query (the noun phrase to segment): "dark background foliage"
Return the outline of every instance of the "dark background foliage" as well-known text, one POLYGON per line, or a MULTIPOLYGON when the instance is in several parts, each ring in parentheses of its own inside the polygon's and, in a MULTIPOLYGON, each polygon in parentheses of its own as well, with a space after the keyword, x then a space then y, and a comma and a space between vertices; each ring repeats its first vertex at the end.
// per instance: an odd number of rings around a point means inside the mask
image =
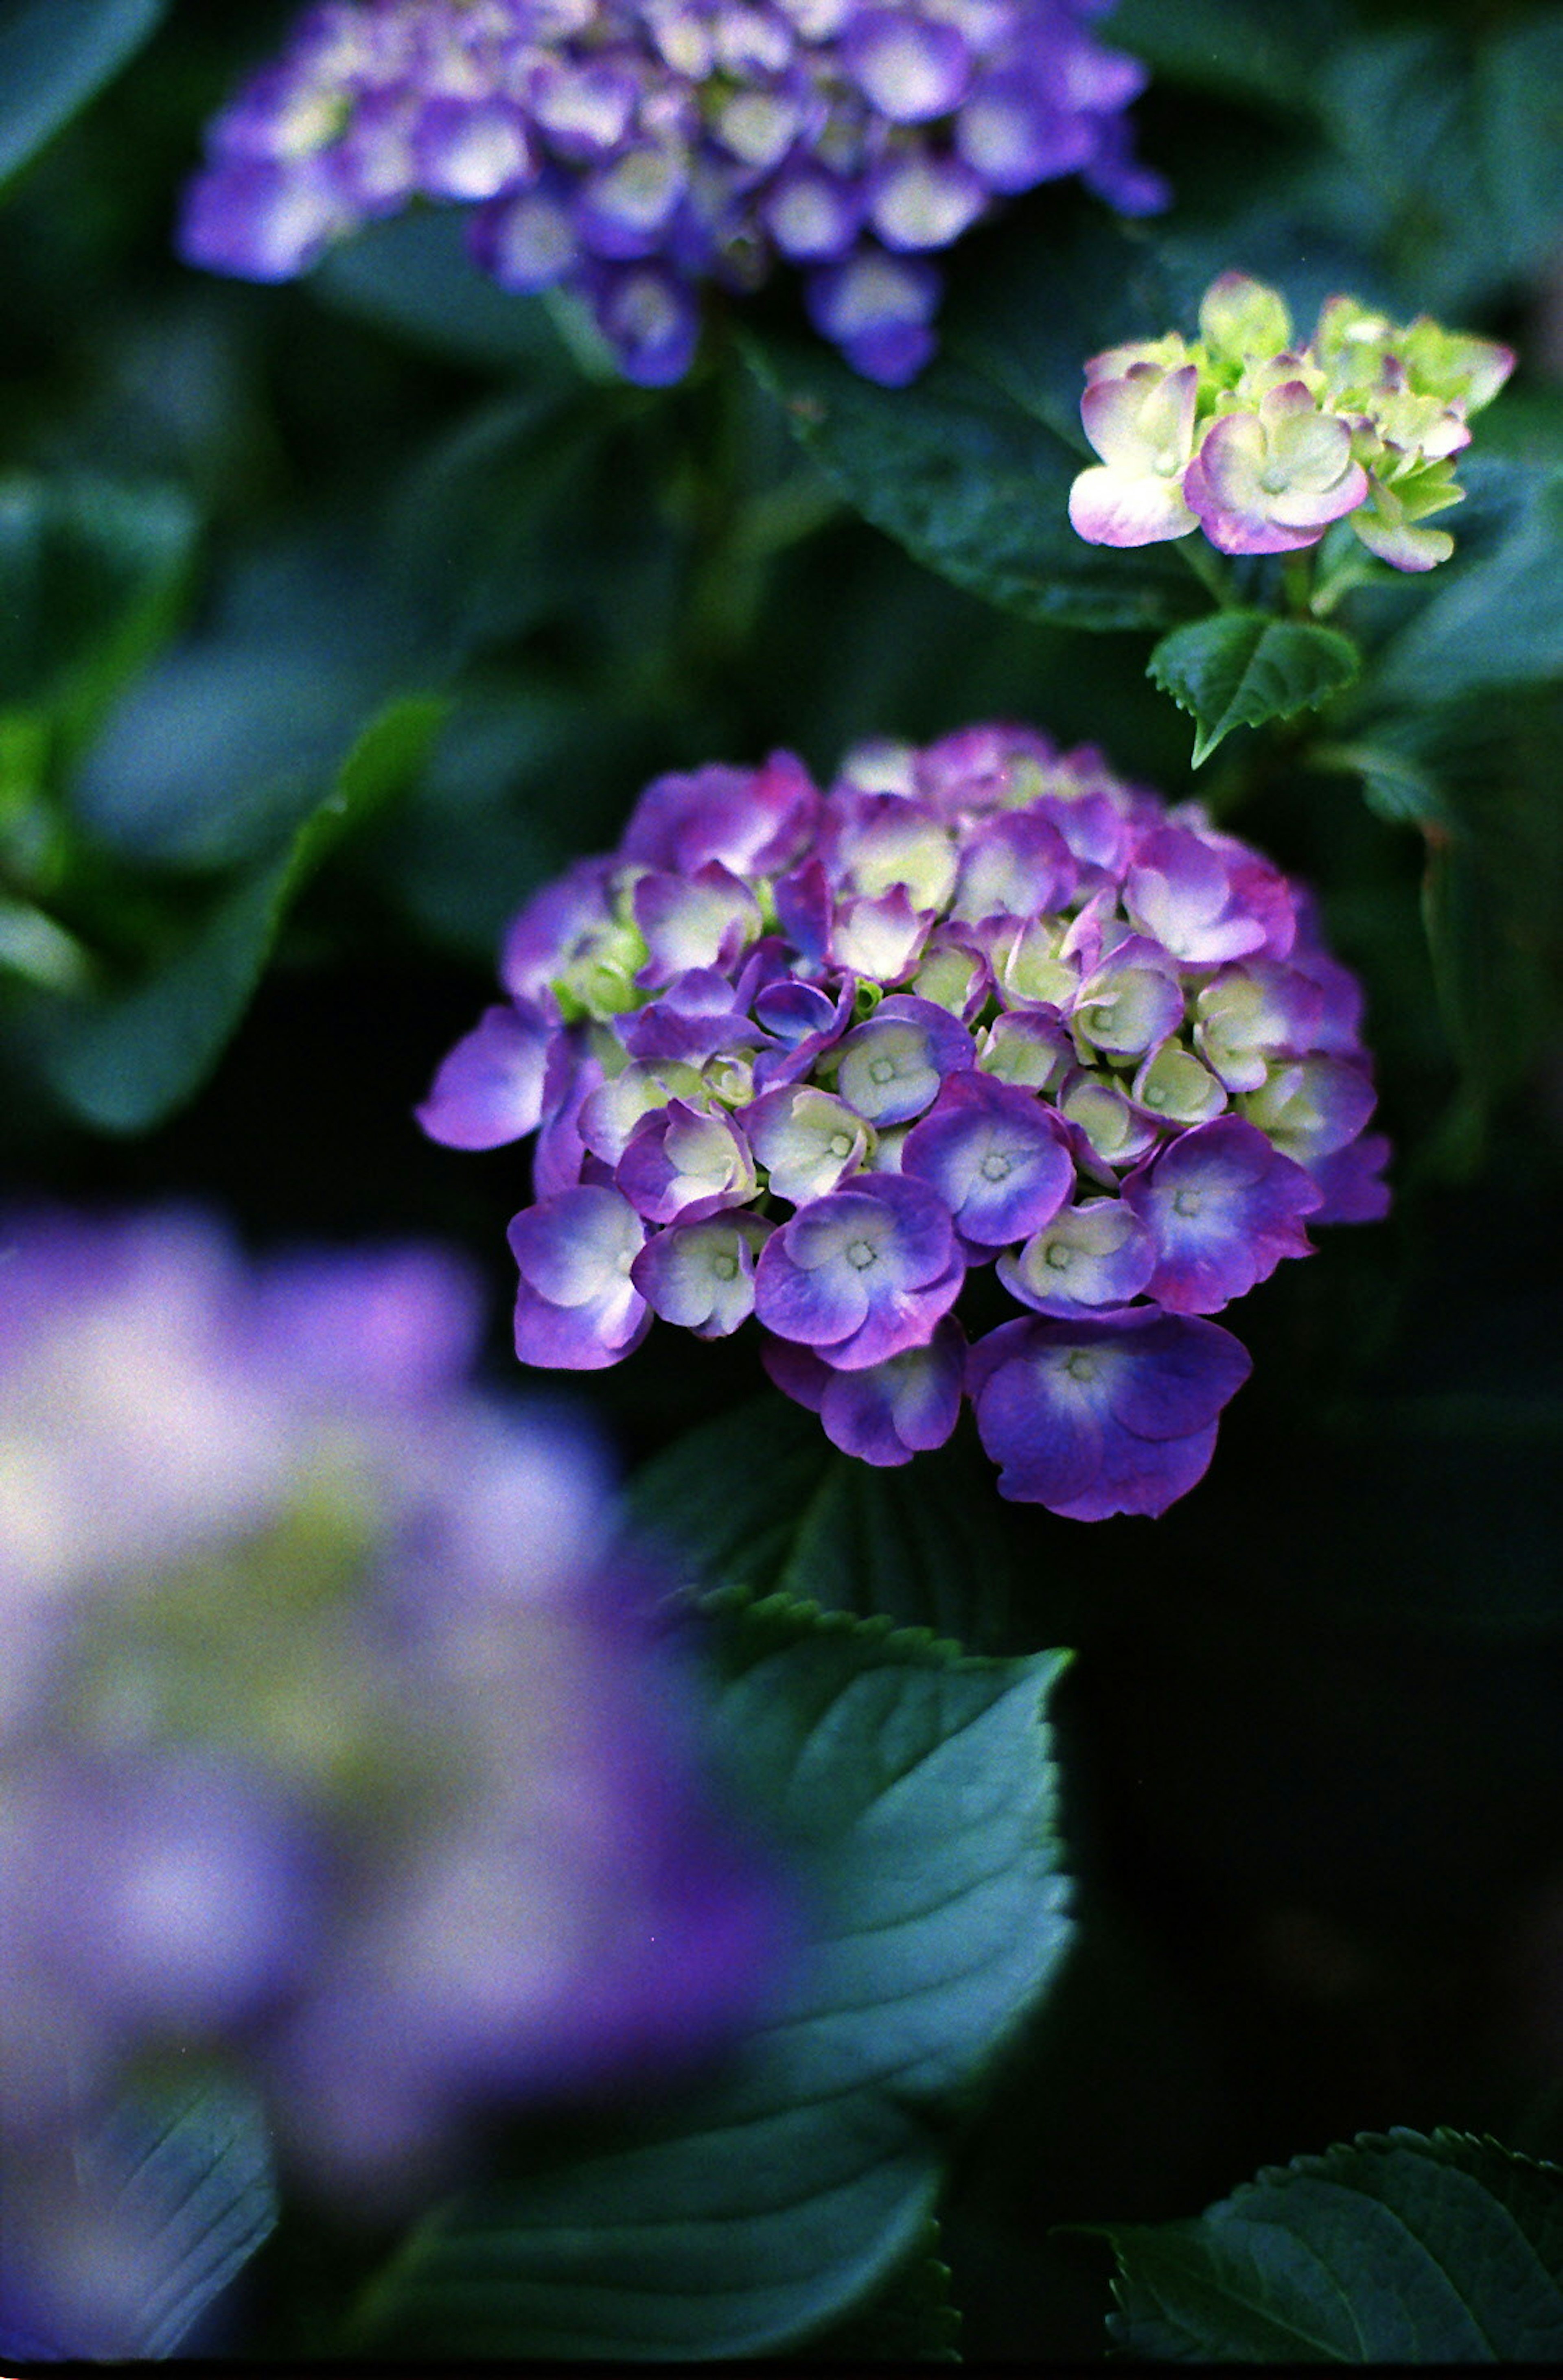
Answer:
MULTIPOLYGON (((606 844, 654 771, 790 746, 820 771, 866 733, 926 739, 987 715, 1030 720, 1179 799, 1191 791, 1189 722, 1143 675, 1153 636, 1200 603, 1176 556, 1088 551, 1061 527, 1082 356, 1112 337, 1183 318, 1210 273, 1231 263, 1278 280, 1302 317, 1331 287, 1510 339, 1523 369, 1481 426, 1447 577, 1370 597, 1353 618, 1380 658, 1337 714, 1231 736, 1197 783, 1216 813, 1318 889, 1337 948, 1366 978, 1398 1198, 1388 1224, 1332 1232, 1230 1317, 1256 1356, 1206 1482, 1165 1519, 1078 1526, 965 1489, 971 1448, 826 1492, 836 1500, 792 1588, 872 1607, 874 1550, 979 1511, 938 1624, 984 1651, 1079 1648, 1055 1704, 1082 1933, 1058 1989, 959 2155, 944 2232, 971 2354, 1094 2354, 1107 2290, 1102 2250, 1049 2226, 1190 2215, 1259 2166, 1364 2129, 1446 2123, 1563 2153, 1563 1234, 1561 506, 1544 488, 1563 457, 1563 16, 1528 6, 1124 0, 1110 32, 1152 63, 1141 144, 1178 192, 1169 218, 1124 234, 1070 188, 1039 191, 956 252, 944 358, 904 398, 865 389, 809 342, 789 291, 714 322, 696 374, 666 394, 597 379, 542 304, 502 299, 464 266, 440 217, 383 226, 292 288, 228 285, 174 261, 170 220, 205 117, 293 14, 271 0, 177 0, 129 61, 0 192, 0 1083, 8 1180, 23 1195, 214 1204, 257 1248, 310 1239, 432 1234, 464 1246, 492 1285, 494 1378, 509 1385, 504 1222, 527 1194, 524 1157, 461 1157, 423 1142, 409 1117, 437 1059, 488 996, 497 933, 525 893, 573 856, 606 844)), ((589 1393, 629 1462, 658 1459, 664 1512, 694 1510, 699 1481, 748 1464, 762 1507, 694 1524, 784 1568, 763 1482, 826 1455, 763 1390, 754 1350, 663 1333, 589 1393)))

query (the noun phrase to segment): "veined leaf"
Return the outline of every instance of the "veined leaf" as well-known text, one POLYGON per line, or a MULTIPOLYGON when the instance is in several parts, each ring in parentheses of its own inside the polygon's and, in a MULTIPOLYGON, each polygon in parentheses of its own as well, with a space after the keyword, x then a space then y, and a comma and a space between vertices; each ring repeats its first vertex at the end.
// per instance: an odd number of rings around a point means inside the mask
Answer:
POLYGON ((1401 2363, 1556 2362, 1563 2353, 1563 2169, 1533 2163, 1487 2141, 1440 2130, 1429 2138, 1397 2128, 1265 2172, 1192 2222, 1105 2228, 1119 2263, 1110 2329, 1117 2343, 1139 2357, 1183 2362, 1401 2363))
POLYGON ((745 341, 757 370, 786 409, 797 434, 855 507, 926 565, 969 591, 1032 621, 1094 629, 1160 628, 1186 613, 1196 590, 1178 561, 1158 551, 1127 559, 1078 538, 1068 517, 1068 487, 1087 458, 1055 428, 987 375, 947 357, 938 358, 910 388, 888 392, 861 378, 820 342, 808 345, 772 334, 745 341))
POLYGON ((1191 764, 1198 768, 1237 725, 1257 726, 1320 704, 1357 678, 1362 660, 1354 642, 1339 631, 1313 624, 1281 620, 1256 610, 1229 610, 1175 630, 1156 645, 1147 668, 1153 681, 1195 718, 1197 732, 1191 764))
POLYGON ((688 1435, 643 1468, 631 1485, 630 1505, 639 1524, 658 1529, 711 1587, 737 1586, 755 1600, 775 1592, 863 1616, 880 1615, 955 1639, 971 1651, 994 1651, 1004 1645, 1013 1587, 1009 1548, 992 1489, 992 1471, 964 1439, 917 1460, 910 1470, 879 1470, 839 1451, 827 1440, 816 1416, 773 1391, 688 1435))
POLYGON ((391 702, 361 734, 327 794, 284 848, 218 894, 184 945, 147 979, 120 994, 41 1004, 31 1020, 30 1037, 41 1069, 55 1092, 81 1120, 107 1132, 136 1133, 159 1122, 199 1089, 245 1012, 292 901, 337 841, 367 820, 405 785, 421 764, 446 707, 443 698, 412 694, 391 702))
POLYGON ((999 1663, 956 1660, 924 1639, 763 1605, 730 1616, 715 1721, 722 1765, 741 1806, 763 1812, 797 1862, 808 1905, 804 1937, 763 2021, 714 2079, 603 2140, 543 2155, 512 2179, 455 2200, 418 2227, 371 2290, 348 2341, 354 2353, 660 2360, 731 2358, 777 2350, 836 2323, 876 2293, 919 2248, 942 2172, 942 2139, 962 2103, 1055 1973, 1068 1936, 1039 1705, 1063 1657, 999 1663))

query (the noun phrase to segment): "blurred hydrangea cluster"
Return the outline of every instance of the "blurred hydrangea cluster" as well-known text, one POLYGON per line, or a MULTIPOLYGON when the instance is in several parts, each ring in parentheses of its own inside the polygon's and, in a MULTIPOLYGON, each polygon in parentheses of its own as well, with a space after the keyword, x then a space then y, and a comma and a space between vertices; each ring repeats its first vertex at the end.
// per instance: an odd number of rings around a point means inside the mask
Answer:
POLYGON ((930 747, 864 746, 823 795, 795 758, 662 777, 643 792, 617 854, 580 863, 519 914, 501 967, 508 994, 445 1060, 420 1118, 432 1136, 460 1148, 494 1148, 536 1130, 534 1200, 509 1227, 520 1275, 515 1341, 524 1362, 586 1369, 617 1363, 658 1316, 710 1339, 759 1317, 770 1373, 852 1455, 892 1465, 950 1437, 965 1392, 1006 1495, 1081 1519, 1162 1511, 1203 1474, 1221 1409, 1250 1368, 1239 1343, 1206 1318, 1309 1246, 1304 1221, 1374 1218, 1386 1206, 1356 982, 1323 948, 1308 897, 1248 845, 1115 778, 1093 751, 1062 754, 1030 730, 987 725, 930 747), (985 1326, 971 1346, 953 1310, 969 1281, 985 1326))
POLYGON ((1146 79, 1136 60, 1098 44, 1090 29, 1105 0, 337 0, 307 12, 279 63, 260 74, 210 128, 208 164, 187 195, 179 243, 189 261, 262 280, 286 279, 307 268, 335 239, 419 198, 469 205, 475 258, 504 287, 528 293, 561 284, 586 301, 627 378, 656 385, 681 378, 698 341, 702 284, 752 289, 781 258, 803 267, 810 318, 870 378, 900 385, 929 358, 942 279, 931 261, 999 200, 1072 172, 1129 213, 1165 204, 1164 185, 1132 160, 1124 110, 1146 79))
POLYGON ((1402 571, 1427 571, 1453 552, 1453 538, 1423 523, 1462 499, 1451 459, 1471 442, 1468 418, 1493 399, 1514 369, 1513 352, 1496 343, 1444 330, 1425 316, 1403 327, 1343 295, 1324 304, 1312 340, 1297 348, 1288 308, 1277 291, 1232 272, 1213 282, 1200 306, 1200 339, 1191 345, 1178 334, 1113 348, 1089 361, 1081 415, 1087 436, 1103 461, 1076 479, 1069 504, 1072 525, 1088 541, 1127 548, 1180 537, 1197 528, 1227 554, 1277 553, 1315 545, 1342 518, 1374 554, 1402 571))
POLYGON ((396 2197, 443 2170, 475 2117, 697 2050, 751 2007, 777 1933, 772 1890, 702 1800, 679 1674, 652 1632, 655 1576, 614 1540, 607 1480, 573 1426, 485 1405, 460 1386, 476 1316, 467 1278, 422 1252, 288 1260, 250 1273, 208 1225, 175 1215, 106 1225, 47 1215, 6 1230, 0 1358, 0 2141, 6 2174, 0 2333, 115 2346, 137 2287, 136 2245, 82 2195, 76 2143, 137 2082, 211 2057, 255 2088, 295 2166, 319 2186, 396 2197))

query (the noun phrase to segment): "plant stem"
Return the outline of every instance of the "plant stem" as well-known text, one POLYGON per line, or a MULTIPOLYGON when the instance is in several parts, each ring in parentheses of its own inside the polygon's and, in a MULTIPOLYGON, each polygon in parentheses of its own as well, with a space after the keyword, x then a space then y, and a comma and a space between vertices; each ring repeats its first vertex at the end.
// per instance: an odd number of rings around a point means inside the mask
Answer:
POLYGON ((1189 568, 1215 598, 1219 607, 1224 609, 1234 608, 1236 600, 1232 590, 1229 573, 1215 552, 1201 538, 1185 538, 1178 542, 1178 550, 1189 568))

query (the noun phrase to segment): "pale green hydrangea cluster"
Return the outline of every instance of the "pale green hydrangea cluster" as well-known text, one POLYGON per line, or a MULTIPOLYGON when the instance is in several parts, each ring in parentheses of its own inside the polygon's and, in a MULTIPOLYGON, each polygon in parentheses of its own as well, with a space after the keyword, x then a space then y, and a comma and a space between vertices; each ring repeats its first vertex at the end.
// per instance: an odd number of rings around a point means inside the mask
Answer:
POLYGON ((1214 281, 1201 303, 1197 340, 1176 334, 1112 348, 1087 363, 1081 421, 1101 463, 1080 475, 1070 492, 1070 518, 1079 534, 1094 543, 1131 547, 1203 531, 1221 552, 1236 554, 1290 552, 1317 543, 1334 522, 1345 519, 1372 553, 1400 570, 1426 571, 1450 556, 1453 538, 1425 522, 1462 499, 1453 459, 1471 440, 1468 419, 1496 395, 1515 365, 1512 351, 1495 342, 1444 329, 1426 316, 1402 326, 1345 295, 1326 300, 1308 344, 1296 346, 1289 310, 1277 290, 1234 272, 1214 281))

